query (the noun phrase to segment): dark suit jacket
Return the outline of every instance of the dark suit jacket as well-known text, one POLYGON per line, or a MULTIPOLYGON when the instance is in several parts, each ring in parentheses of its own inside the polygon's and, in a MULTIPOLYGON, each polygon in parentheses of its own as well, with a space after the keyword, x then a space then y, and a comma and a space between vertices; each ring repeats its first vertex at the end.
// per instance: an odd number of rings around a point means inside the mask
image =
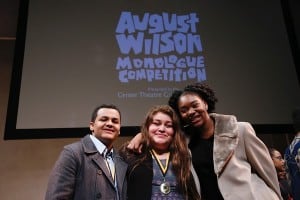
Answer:
MULTIPOLYGON (((112 179, 103 157, 97 150, 89 135, 87 135, 78 142, 65 146, 58 159, 50 176, 45 200, 62 199, 87 200, 98 199, 112 200, 117 198, 117 194, 113 179, 112 179)), ((120 196, 120 200, 126 200, 127 185, 126 176, 127 165, 119 155, 114 151, 113 157, 115 164, 118 189, 120 196)))

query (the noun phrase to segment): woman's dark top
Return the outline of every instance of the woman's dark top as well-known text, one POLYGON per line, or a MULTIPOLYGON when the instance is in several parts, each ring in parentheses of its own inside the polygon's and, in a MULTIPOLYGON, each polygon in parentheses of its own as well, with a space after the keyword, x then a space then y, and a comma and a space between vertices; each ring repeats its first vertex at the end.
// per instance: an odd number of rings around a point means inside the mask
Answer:
POLYGON ((193 165, 197 174, 199 178, 201 189, 201 195, 203 199, 208 200, 223 200, 223 198, 218 187, 217 181, 217 177, 214 171, 213 160, 213 145, 214 137, 212 136, 211 138, 207 139, 201 139, 198 134, 194 134, 190 141, 189 146, 190 149, 192 154, 192 159, 193 165))
POLYGON ((290 186, 287 180, 286 179, 282 179, 280 180, 279 180, 281 195, 283 198, 283 200, 290 200, 292 199, 292 195, 290 194, 292 194, 290 186))

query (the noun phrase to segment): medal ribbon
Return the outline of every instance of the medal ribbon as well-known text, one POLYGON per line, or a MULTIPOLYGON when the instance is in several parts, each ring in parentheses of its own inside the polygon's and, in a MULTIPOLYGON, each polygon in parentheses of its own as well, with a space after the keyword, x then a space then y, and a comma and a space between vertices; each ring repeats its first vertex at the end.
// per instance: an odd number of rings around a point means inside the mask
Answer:
POLYGON ((166 173, 167 173, 169 165, 170 152, 169 151, 167 157, 166 161, 166 165, 164 167, 159 158, 158 157, 157 153, 152 149, 151 151, 150 149, 150 152, 158 164, 161 171, 163 175, 164 178, 166 173))

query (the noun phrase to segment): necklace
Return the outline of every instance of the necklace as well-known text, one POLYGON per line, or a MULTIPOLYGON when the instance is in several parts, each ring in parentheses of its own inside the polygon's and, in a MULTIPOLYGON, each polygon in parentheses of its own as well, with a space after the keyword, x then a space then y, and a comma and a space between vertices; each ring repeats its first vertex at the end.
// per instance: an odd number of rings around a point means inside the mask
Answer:
POLYGON ((166 163, 164 167, 160 160, 159 158, 158 160, 158 156, 154 150, 152 150, 154 149, 150 150, 151 155, 153 156, 158 165, 163 176, 163 182, 160 186, 160 191, 164 194, 169 194, 171 190, 170 188, 170 184, 165 180, 165 176, 168 170, 169 164, 170 152, 167 153, 166 163))

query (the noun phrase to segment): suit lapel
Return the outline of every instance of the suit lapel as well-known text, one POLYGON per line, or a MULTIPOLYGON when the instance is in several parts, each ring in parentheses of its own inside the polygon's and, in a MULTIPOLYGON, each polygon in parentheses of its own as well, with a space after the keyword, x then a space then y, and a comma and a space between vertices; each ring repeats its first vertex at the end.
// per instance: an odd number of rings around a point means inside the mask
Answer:
POLYGON ((109 181, 113 186, 114 184, 114 180, 113 180, 108 168, 105 160, 102 155, 99 154, 101 153, 98 153, 92 156, 92 161, 96 164, 99 169, 101 169, 104 174, 109 180, 109 181))
POLYGON ((213 156, 214 162, 214 169, 217 175, 220 176, 227 164, 233 154, 238 142, 238 130, 237 132, 238 127, 236 122, 236 118, 232 116, 225 115, 211 114, 211 115, 215 120, 214 142, 214 158, 213 156))
POLYGON ((87 135, 82 139, 83 141, 84 152, 90 157, 92 161, 97 167, 99 169, 103 172, 104 176, 106 176, 107 177, 111 185, 114 186, 114 182, 107 167, 106 163, 102 155, 99 153, 91 139, 89 135, 87 135))
POLYGON ((124 180, 126 180, 125 176, 126 176, 127 169, 127 165, 119 155, 115 155, 114 158, 115 161, 116 175, 118 189, 121 195, 122 191, 122 187, 124 184, 124 180))

